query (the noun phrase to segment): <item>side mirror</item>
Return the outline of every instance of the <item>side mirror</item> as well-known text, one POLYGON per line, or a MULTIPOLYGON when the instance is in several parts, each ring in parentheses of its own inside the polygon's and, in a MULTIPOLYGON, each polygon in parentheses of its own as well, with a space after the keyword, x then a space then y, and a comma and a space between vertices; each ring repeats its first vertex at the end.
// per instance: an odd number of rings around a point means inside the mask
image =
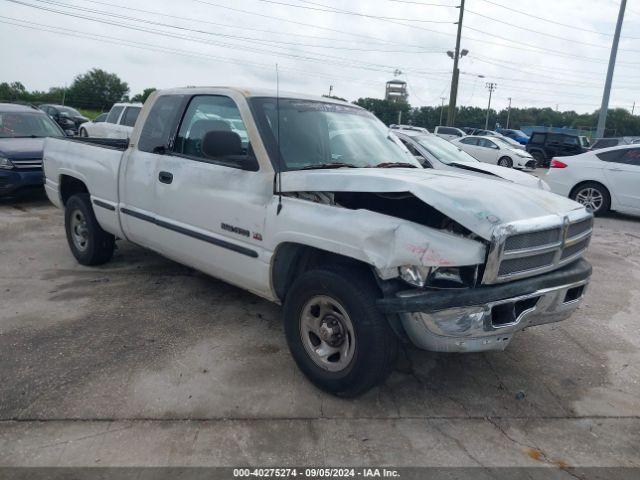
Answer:
POLYGON ((202 141, 201 150, 205 157, 210 158, 218 158, 243 154, 241 138, 237 133, 231 131, 215 130, 206 133, 202 141))
POLYGON ((72 137, 76 135, 76 133, 72 130, 68 129, 64 131, 66 137, 72 137))

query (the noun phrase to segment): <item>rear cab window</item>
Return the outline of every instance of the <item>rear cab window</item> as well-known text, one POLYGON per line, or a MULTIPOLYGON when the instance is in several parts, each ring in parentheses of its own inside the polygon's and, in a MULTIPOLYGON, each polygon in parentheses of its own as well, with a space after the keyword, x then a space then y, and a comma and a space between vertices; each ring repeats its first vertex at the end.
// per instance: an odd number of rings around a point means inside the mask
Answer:
POLYGON ((178 123, 186 105, 187 97, 184 95, 165 95, 157 97, 147 117, 141 132, 138 144, 138 150, 150 153, 164 153, 169 150, 176 132, 178 123))

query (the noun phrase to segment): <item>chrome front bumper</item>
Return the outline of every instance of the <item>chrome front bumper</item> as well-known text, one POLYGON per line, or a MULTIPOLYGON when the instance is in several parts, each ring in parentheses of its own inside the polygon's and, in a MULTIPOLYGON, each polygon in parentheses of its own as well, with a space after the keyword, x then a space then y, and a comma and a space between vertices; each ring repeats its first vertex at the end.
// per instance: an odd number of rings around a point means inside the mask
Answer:
POLYGON ((514 333, 527 327, 560 321, 569 317, 579 306, 584 296, 588 282, 588 279, 572 283, 538 290, 532 293, 517 296, 474 306, 451 308, 429 313, 418 312, 398 313, 409 339, 418 347, 426 350, 442 352, 475 352, 491 350, 503 350, 510 342, 514 333))

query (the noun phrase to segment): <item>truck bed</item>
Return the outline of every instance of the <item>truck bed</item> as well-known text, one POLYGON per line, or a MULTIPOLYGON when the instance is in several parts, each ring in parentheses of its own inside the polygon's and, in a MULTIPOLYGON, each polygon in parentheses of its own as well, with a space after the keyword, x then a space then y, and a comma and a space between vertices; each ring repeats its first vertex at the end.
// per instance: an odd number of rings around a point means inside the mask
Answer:
POLYGON ((129 139, 115 139, 109 138, 87 137, 63 137, 62 139, 74 142, 85 143, 105 148, 108 148, 123 151, 127 149, 129 144, 129 139))

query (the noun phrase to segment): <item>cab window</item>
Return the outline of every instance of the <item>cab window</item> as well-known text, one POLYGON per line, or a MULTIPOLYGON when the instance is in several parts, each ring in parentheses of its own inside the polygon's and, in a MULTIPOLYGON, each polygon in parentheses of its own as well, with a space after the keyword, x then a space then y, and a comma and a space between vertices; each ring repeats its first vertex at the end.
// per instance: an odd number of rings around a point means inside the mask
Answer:
POLYGON ((141 107, 127 107, 123 116, 120 123, 124 126, 133 127, 138 117, 141 110, 141 107))
POLYGON ((110 111, 105 122, 113 124, 117 124, 121 113, 124 107, 120 106, 114 106, 110 111))
POLYGON ((193 97, 183 117, 175 142, 174 152, 192 158, 231 167, 253 170, 257 170, 257 163, 253 155, 247 131, 237 106, 231 98, 225 96, 211 95, 202 95, 193 97), (209 137, 205 149, 205 136, 209 137))

